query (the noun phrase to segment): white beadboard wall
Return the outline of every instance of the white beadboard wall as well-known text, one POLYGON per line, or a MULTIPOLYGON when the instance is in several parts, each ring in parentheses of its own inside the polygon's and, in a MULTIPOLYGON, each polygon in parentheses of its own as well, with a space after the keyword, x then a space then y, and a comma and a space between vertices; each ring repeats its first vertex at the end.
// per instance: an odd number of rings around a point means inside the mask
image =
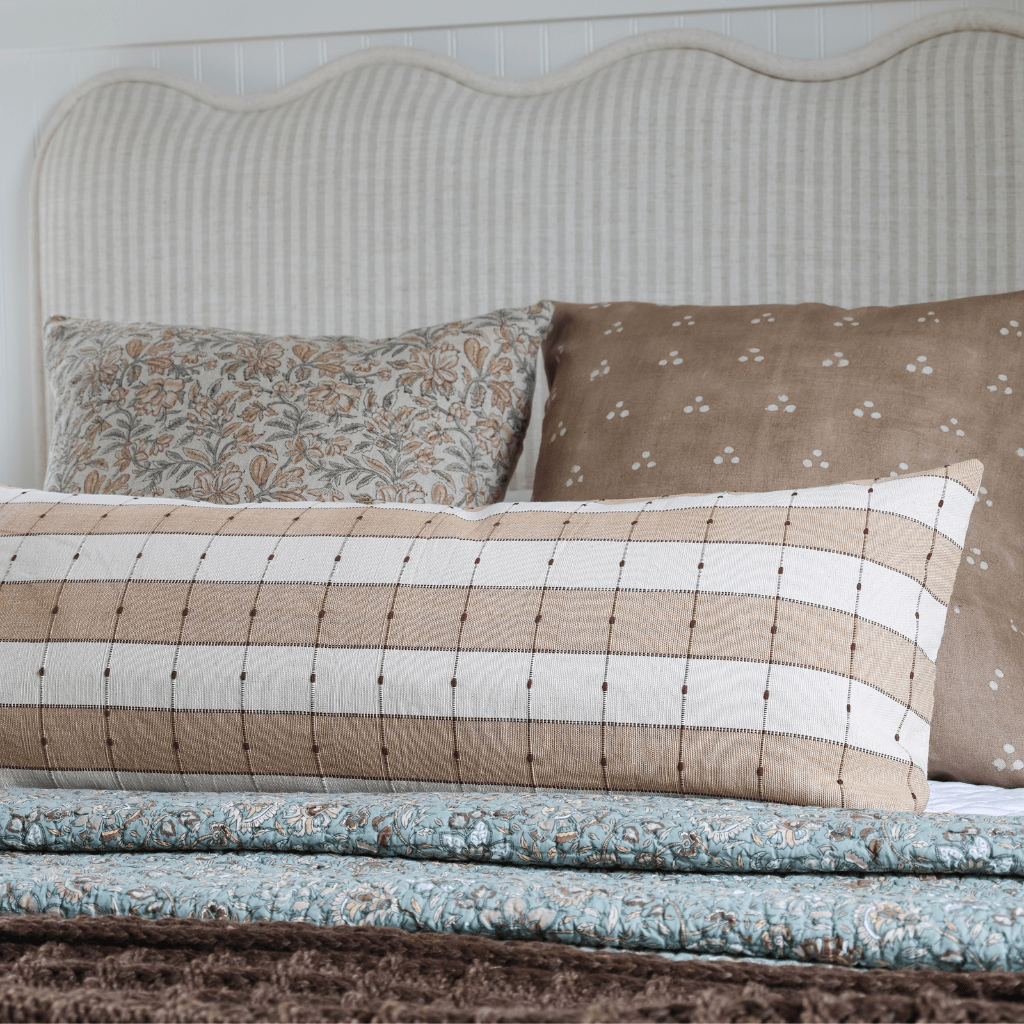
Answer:
POLYGON ((626 0, 473 0, 438 0, 430 4, 391 0, 359 5, 347 0, 215 0, 159 0, 13 0, 0 0, 0 483, 39 485, 31 466, 34 441, 20 402, 20 381, 28 377, 28 353, 38 340, 29 336, 29 180, 36 146, 50 111, 64 94, 97 71, 137 65, 158 68, 196 79, 230 93, 248 93, 275 88, 353 50, 382 45, 416 46, 445 54, 484 72, 504 76, 533 76, 559 68, 611 42, 636 33, 672 27, 695 27, 718 31, 777 54, 813 58, 842 54, 921 16, 967 7, 996 7, 1024 13, 1024 0, 890 0, 846 4, 827 0, 818 5, 772 6, 744 0, 656 0, 643 4, 626 0))

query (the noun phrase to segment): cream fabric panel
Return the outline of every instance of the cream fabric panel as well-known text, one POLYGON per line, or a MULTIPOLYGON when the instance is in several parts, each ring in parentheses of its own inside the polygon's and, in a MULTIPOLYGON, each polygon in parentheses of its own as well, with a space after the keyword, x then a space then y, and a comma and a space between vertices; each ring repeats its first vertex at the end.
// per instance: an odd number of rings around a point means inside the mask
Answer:
MULTIPOLYGON (((795 81, 769 76, 703 49, 655 49, 626 56, 549 92, 508 96, 479 90, 426 66, 363 63, 268 109, 222 110, 168 83, 116 80, 84 92, 57 124, 38 167, 39 314, 214 325, 279 334, 353 333, 372 337, 548 297, 580 302, 627 300, 704 304, 816 301, 851 306, 928 300, 1024 288, 1024 258, 1018 255, 1018 221, 1024 221, 1016 175, 1024 154, 1024 38, 995 31, 959 31, 921 41, 866 71, 836 80, 795 81)), ((539 408, 513 488, 529 488, 538 444, 539 408)))

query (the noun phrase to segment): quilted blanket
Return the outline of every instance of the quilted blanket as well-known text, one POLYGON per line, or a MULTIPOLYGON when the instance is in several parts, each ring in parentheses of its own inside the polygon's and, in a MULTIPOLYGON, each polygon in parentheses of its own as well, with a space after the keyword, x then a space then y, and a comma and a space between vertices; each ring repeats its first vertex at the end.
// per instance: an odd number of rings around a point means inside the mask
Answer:
POLYGON ((706 798, 541 794, 253 795, 94 791, 8 790, 0 795, 0 913, 165 916, 395 926, 403 929, 557 941, 581 946, 692 955, 727 955, 869 967, 934 967, 956 970, 1024 970, 1024 818, 823 809, 706 798))

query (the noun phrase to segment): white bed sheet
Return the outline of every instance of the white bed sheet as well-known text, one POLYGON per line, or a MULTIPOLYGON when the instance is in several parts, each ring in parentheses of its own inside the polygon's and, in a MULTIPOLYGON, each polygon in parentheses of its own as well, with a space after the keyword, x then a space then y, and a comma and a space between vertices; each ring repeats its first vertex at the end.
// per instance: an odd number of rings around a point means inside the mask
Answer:
POLYGON ((947 812, 991 815, 995 816, 1014 815, 1024 816, 1024 788, 1006 789, 1001 787, 951 782, 928 781, 931 793, 926 813, 940 813, 947 812))

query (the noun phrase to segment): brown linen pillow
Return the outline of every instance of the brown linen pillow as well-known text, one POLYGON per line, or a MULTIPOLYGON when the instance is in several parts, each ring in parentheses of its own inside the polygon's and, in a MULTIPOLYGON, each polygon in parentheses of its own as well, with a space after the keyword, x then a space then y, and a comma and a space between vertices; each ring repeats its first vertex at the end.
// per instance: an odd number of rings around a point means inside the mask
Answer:
POLYGON ((559 304, 543 350, 550 387, 533 500, 620 498, 720 489, 753 491, 907 472, 977 457, 987 470, 967 542, 965 565, 958 575, 939 666, 930 760, 930 777, 1012 787, 1024 785, 1024 412, 1024 292, 891 308, 869 307, 851 310, 819 304, 706 307, 623 303, 588 305, 559 304))
POLYGON ((935 659, 982 467, 974 461, 901 479, 751 494, 686 495, 621 503, 504 504, 473 511, 432 506, 299 503, 219 507, 183 501, 0 490, 0 785, 191 790, 404 791, 430 789, 568 789, 697 793, 834 806, 923 810, 935 659))
POLYGON ((50 491, 180 497, 225 504, 258 501, 336 500, 424 502, 473 507, 500 501, 519 456, 530 415, 539 345, 550 323, 552 303, 543 301, 530 308, 502 310, 377 341, 348 336, 272 337, 223 329, 53 318, 46 324, 46 364, 56 408, 45 485, 50 491))

